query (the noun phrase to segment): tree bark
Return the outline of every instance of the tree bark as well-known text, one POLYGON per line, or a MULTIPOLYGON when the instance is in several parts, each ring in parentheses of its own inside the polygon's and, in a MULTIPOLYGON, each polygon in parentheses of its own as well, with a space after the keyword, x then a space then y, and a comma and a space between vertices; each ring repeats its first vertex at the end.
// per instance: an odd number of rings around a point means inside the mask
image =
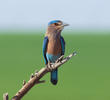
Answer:
POLYGON ((8 93, 4 93, 6 94, 3 94, 3 100, 8 100, 9 98, 8 97, 8 93))

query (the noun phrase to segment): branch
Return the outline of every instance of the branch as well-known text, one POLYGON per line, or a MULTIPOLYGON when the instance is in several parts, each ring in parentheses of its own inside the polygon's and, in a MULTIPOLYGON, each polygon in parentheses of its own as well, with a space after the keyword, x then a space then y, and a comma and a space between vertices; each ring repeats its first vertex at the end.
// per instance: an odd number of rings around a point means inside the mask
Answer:
MULTIPOLYGON (((44 83, 46 81, 42 80, 44 81, 40 81, 40 80, 43 76, 49 72, 50 72, 59 67, 63 64, 67 62, 71 57, 76 55, 76 52, 74 52, 68 56, 64 58, 63 57, 62 55, 55 63, 50 63, 52 64, 45 66, 47 67, 42 68, 41 70, 36 72, 34 76, 34 74, 31 75, 30 80, 26 83, 25 79, 23 82, 23 86, 16 94, 12 99, 13 100, 20 100, 33 86, 40 83, 44 83), (51 66, 52 69, 51 69, 47 66, 51 66)), ((7 100, 9 99, 5 99, 3 100, 7 100)))
POLYGON ((3 94, 3 100, 8 100, 8 93, 4 93, 6 94, 3 94))

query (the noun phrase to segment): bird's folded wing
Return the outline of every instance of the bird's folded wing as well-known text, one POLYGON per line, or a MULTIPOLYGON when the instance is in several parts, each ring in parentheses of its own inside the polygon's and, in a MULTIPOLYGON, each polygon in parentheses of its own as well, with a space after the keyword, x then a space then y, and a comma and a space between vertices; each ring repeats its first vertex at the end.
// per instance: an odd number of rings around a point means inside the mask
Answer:
POLYGON ((65 42, 63 37, 61 36, 60 38, 62 50, 61 53, 61 55, 64 55, 65 51, 65 42))
POLYGON ((48 42, 48 37, 46 37, 48 36, 44 37, 43 46, 43 55, 45 63, 46 65, 48 62, 48 61, 46 57, 47 46, 48 42))

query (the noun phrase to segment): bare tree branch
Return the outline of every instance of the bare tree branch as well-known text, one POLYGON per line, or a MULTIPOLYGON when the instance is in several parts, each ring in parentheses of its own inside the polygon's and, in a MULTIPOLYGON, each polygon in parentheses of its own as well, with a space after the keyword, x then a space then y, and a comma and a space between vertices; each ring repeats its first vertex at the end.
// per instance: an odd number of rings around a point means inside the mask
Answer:
POLYGON ((8 97, 8 93, 4 93, 6 94, 3 94, 3 100, 8 100, 9 98, 8 97))
MULTIPOLYGON (((12 99, 13 100, 21 100, 22 97, 35 85, 40 83, 44 83, 45 81, 46 80, 40 81, 41 78, 49 72, 50 72, 59 67, 63 64, 67 62, 71 57, 76 55, 76 52, 73 52, 73 54, 71 54, 68 56, 64 58, 63 57, 62 55, 56 62, 46 66, 47 67, 42 68, 41 70, 36 72, 36 73, 31 75, 30 79, 26 84, 26 81, 23 81, 23 86, 16 94, 12 99), (52 69, 51 69, 47 66, 51 66, 52 69)), ((9 99, 5 99, 3 100, 7 100, 9 99)))

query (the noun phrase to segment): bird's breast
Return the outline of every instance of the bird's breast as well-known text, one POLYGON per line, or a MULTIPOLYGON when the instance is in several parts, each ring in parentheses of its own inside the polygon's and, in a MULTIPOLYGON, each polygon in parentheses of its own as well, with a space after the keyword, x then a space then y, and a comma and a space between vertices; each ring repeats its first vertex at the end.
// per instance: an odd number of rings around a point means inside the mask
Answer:
POLYGON ((50 54, 56 55, 61 54, 61 43, 59 38, 56 39, 52 38, 51 40, 50 38, 47 46, 47 53, 50 54))

